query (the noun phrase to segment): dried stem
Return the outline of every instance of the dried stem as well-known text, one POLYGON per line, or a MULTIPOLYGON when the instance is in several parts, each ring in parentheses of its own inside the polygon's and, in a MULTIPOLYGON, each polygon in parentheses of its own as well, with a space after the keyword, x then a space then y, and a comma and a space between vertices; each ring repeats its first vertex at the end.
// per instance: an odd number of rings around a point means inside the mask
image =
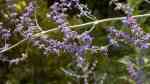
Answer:
MULTIPOLYGON (((98 20, 86 23, 77 25, 70 26, 70 28, 76 28, 85 26, 95 24, 95 25, 103 22, 113 21, 120 20, 124 19, 126 17, 118 17, 114 18, 110 18, 98 20)), ((38 37, 49 32, 52 32, 58 30, 58 28, 53 28, 51 29, 37 33, 32 36, 34 37, 38 37)), ((28 39, 24 39, 15 44, 5 49, 0 51, 0 53, 6 52, 7 51, 19 45, 28 39)), ((138 15, 132 16, 135 18, 146 17, 150 16, 150 14, 144 14, 142 15, 138 15)))

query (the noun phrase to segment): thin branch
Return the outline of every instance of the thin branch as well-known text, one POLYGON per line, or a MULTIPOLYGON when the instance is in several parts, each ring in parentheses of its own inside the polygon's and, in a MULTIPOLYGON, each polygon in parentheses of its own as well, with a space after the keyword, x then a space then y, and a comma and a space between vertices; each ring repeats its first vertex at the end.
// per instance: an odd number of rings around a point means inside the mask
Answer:
POLYGON ((24 39, 20 41, 10 47, 4 49, 0 51, 0 53, 2 53, 15 47, 19 45, 25 41, 27 39, 24 39))
MULTIPOLYGON (((76 28, 85 26, 95 24, 95 25, 103 22, 112 21, 121 20, 125 18, 126 17, 118 17, 116 18, 110 18, 99 20, 94 21, 82 24, 70 26, 68 27, 72 28, 76 28)), ((52 32, 58 30, 58 28, 53 28, 51 29, 37 33, 32 36, 34 37, 38 37, 49 32, 52 32)), ((13 45, 12 46, 0 51, 0 53, 2 53, 15 47, 27 40, 28 39, 24 39, 22 40, 17 43, 13 45)), ((138 15, 132 16, 136 18, 137 18, 150 16, 150 14, 144 14, 142 15, 138 15)))
MULTIPOLYGON (((72 28, 76 28, 85 26, 95 24, 95 25, 103 22, 112 21, 121 20, 125 18, 126 17, 118 17, 116 18, 110 18, 99 20, 94 21, 82 24, 70 26, 68 27, 72 28)), ((58 28, 54 28, 49 30, 43 31, 34 35, 35 37, 38 36, 43 35, 41 34, 46 34, 46 33, 58 30, 58 28)), ((150 16, 150 14, 145 14, 141 15, 136 15, 132 17, 137 18, 143 17, 150 16)))
POLYGON ((43 31, 38 22, 37 15, 36 14, 36 10, 34 14, 35 20, 36 25, 40 31, 43 31))
POLYGON ((92 24, 94 25, 90 28, 91 29, 86 32, 89 33, 93 31, 96 27, 96 24, 92 24))

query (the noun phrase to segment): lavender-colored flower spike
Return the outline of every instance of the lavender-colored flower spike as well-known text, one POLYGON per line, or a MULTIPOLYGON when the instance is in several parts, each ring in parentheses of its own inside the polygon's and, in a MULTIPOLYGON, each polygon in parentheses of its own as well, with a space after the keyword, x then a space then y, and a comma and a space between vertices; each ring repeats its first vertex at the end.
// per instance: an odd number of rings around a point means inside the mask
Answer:
POLYGON ((143 84, 143 82, 141 78, 141 70, 135 70, 135 69, 132 63, 130 62, 128 65, 128 72, 130 76, 136 83, 137 84, 143 84))
MULTIPOLYGON (((111 29, 111 28, 109 29, 110 35, 111 37, 117 41, 127 42, 128 44, 132 44, 137 50, 138 54, 139 52, 140 54, 141 55, 141 51, 144 49, 150 48, 149 47, 149 43, 148 43, 150 39, 149 38, 149 33, 145 33, 144 31, 139 25, 136 21, 137 20, 133 17, 129 6, 125 9, 127 9, 126 11, 123 9, 121 10, 125 11, 125 12, 127 15, 122 21, 125 26, 129 27, 129 28, 131 32, 132 33, 125 34, 125 32, 119 31, 115 29, 111 29)), ((143 68, 140 67, 139 69, 135 69, 135 68, 131 62, 128 65, 128 71, 131 77, 136 83, 137 84, 143 84, 143 79, 142 77, 144 76, 143 72, 143 68)), ((142 61, 140 63, 142 62, 143 63, 138 65, 143 66, 144 63, 143 56, 141 56, 139 57, 140 60, 138 61, 142 61)))
POLYGON ((7 40, 11 37, 11 33, 10 30, 9 30, 5 28, 3 28, 3 24, 1 22, 0 24, 0 36, 3 40, 7 40))
POLYGON ((128 6, 127 10, 128 8, 127 16, 125 17, 126 18, 121 21, 127 26, 130 27, 131 33, 131 35, 134 40, 134 45, 139 48, 144 49, 145 49, 149 48, 149 44, 148 43, 150 39, 149 35, 150 35, 149 33, 145 33, 144 31, 139 25, 134 17, 133 17, 131 12, 132 12, 130 7, 128 6))
POLYGON ((113 28, 109 28, 108 31, 109 32, 111 33, 111 37, 116 40, 119 41, 124 41, 130 43, 136 47, 140 48, 141 49, 145 49, 149 48, 149 43, 148 43, 150 39, 149 33, 146 34, 142 29, 141 26, 140 28, 136 21, 132 16, 127 16, 127 18, 123 20, 124 24, 126 24, 126 26, 130 27, 131 33, 131 34, 119 31, 113 28))
POLYGON ((35 38, 31 40, 34 46, 36 46, 41 49, 44 50, 44 54, 52 53, 59 54, 60 50, 62 50, 64 47, 63 42, 62 42, 55 40, 52 39, 39 37, 40 38, 35 38))
POLYGON ((23 13, 22 17, 19 18, 23 19, 26 17, 28 17, 32 16, 33 13, 35 9, 35 4, 31 1, 30 3, 29 1, 29 5, 26 7, 26 11, 27 12, 23 13))
POLYGON ((135 19, 131 16, 127 16, 126 20, 125 18, 126 21, 124 21, 131 29, 131 33, 135 41, 134 40, 134 44, 138 47, 142 49, 149 48, 148 41, 150 40, 149 35, 150 34, 146 34, 143 30, 137 23, 135 19))
MULTIPOLYGON (((77 68, 81 70, 81 73, 85 74, 84 75, 84 77, 80 76, 82 75, 74 75, 75 77, 80 78, 80 77, 84 78, 84 83, 87 84, 88 84, 88 80, 87 80, 89 76, 90 75, 88 74, 93 72, 93 68, 89 70, 88 71, 89 65, 89 64, 86 60, 85 54, 86 54, 87 49, 92 49, 92 41, 93 39, 88 32, 84 32, 83 34, 79 34, 75 31, 72 31, 70 27, 67 25, 69 24, 66 19, 66 11, 71 9, 75 7, 77 7, 78 8, 80 4, 79 5, 79 0, 60 0, 60 2, 58 2, 56 1, 51 7, 51 12, 49 13, 49 17, 53 20, 55 21, 58 26, 59 30, 64 34, 64 39, 62 40, 64 40, 62 44, 63 46, 63 50, 66 52, 68 52, 74 56, 76 57, 72 57, 76 59, 74 61, 75 63, 77 68)), ((70 72, 64 71, 68 73, 70 72)), ((70 74, 72 74, 71 72, 70 74)))
POLYGON ((71 9, 75 7, 76 8, 77 8, 83 12, 85 11, 81 10, 81 7, 79 3, 79 0, 60 0, 60 2, 57 2, 57 1, 51 6, 51 10, 52 10, 50 14, 48 16, 54 20, 59 26, 60 31, 64 33, 65 38, 74 38, 74 36, 78 33, 76 32, 72 32, 68 26, 69 23, 65 21, 67 20, 65 19, 66 17, 65 11, 66 13, 66 11, 71 9))
POLYGON ((31 1, 30 3, 29 1, 29 4, 26 8, 25 12, 20 16, 18 22, 16 26, 15 32, 19 32, 23 37, 28 38, 32 37, 33 32, 39 28, 34 27, 36 26, 35 21, 32 20, 31 17, 33 14, 35 10, 35 3, 31 1))
POLYGON ((11 35, 10 30, 4 29, 3 28, 0 32, 1 35, 3 39, 9 40, 7 39, 9 39, 11 35))
POLYGON ((136 19, 135 19, 131 16, 127 16, 123 21, 123 23, 128 25, 131 29, 132 34, 133 34, 139 37, 143 35, 144 33, 141 27, 137 24, 136 19))
POLYGON ((66 3, 65 0, 64 1, 62 0, 62 3, 56 2, 51 6, 52 12, 50 14, 51 17, 59 26, 60 31, 64 33, 64 36, 67 38, 69 38, 74 35, 70 35, 74 33, 73 32, 72 33, 69 27, 68 28, 68 24, 69 23, 65 22, 65 13, 64 13, 67 9, 68 8, 63 8, 68 5, 66 0, 66 3))
POLYGON ((110 32, 110 35, 108 36, 111 43, 112 44, 118 45, 117 44, 116 40, 117 41, 121 41, 129 43, 132 43, 133 41, 129 34, 130 33, 124 32, 122 32, 117 30, 113 27, 110 28, 106 31, 110 32))
POLYGON ((83 42, 85 48, 90 48, 92 43, 93 38, 92 38, 90 34, 86 32, 84 32, 84 33, 80 35, 80 38, 83 42))

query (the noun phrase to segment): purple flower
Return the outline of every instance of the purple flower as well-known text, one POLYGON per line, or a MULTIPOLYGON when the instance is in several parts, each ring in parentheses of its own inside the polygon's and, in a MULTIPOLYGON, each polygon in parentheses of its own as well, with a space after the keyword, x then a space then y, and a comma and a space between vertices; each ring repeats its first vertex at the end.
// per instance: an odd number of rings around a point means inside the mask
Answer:
MULTIPOLYGON (((63 4, 66 2, 60 3, 56 2, 51 6, 52 12, 50 14, 51 17, 59 26, 60 31, 63 32, 65 37, 67 37, 71 35, 69 34, 73 32, 69 32, 71 31, 67 24, 69 24, 65 22, 65 15, 63 11, 62 12, 62 8, 66 5, 63 4), (64 6, 63 7, 63 5, 64 5, 64 6)), ((65 1, 66 0, 64 0, 64 1, 65 1)))
POLYGON ((23 13, 22 17, 27 17, 31 16, 35 9, 35 4, 31 1, 28 6, 27 5, 26 11, 27 12, 23 13))
POLYGON ((131 41, 130 36, 127 32, 123 32, 119 31, 112 27, 108 29, 108 32, 110 32, 109 38, 111 43, 113 44, 114 42, 117 43, 112 39, 116 39, 118 41, 123 41, 130 42, 131 41))
POLYGON ((35 3, 31 1, 30 3, 29 1, 29 4, 26 8, 25 12, 23 13, 22 14, 19 18, 18 23, 17 21, 16 29, 13 31, 18 32, 22 35, 22 36, 28 39, 31 38, 34 32, 38 30, 37 29, 35 26, 36 26, 35 22, 31 17, 33 14, 35 10, 35 3))
POLYGON ((82 34, 81 39, 83 42, 91 44, 93 38, 87 33, 83 33, 85 34, 82 34))
POLYGON ((149 48, 149 45, 147 43, 143 43, 143 45, 142 43, 140 47, 141 49, 145 49, 149 48))
POLYGON ((11 37, 11 33, 10 30, 5 29, 1 29, 0 32, 0 36, 1 34, 2 38, 7 40, 11 37))
POLYGON ((40 48, 41 49, 43 49, 45 54, 52 52, 51 53, 59 54, 59 51, 63 48, 63 44, 60 42, 56 40, 45 38, 40 38, 42 37, 38 38, 34 38, 31 40, 34 46, 36 46, 40 48))
POLYGON ((135 70, 135 69, 132 63, 130 62, 128 65, 128 72, 130 76, 136 83, 137 84, 143 84, 143 80, 142 82, 141 78, 143 72, 140 72, 143 70, 135 70))
POLYGON ((50 14, 49 13, 50 18, 56 22, 58 24, 60 31, 64 33, 64 37, 67 38, 75 38, 71 36, 74 36, 75 33, 71 31, 71 30, 68 26, 69 23, 67 22, 65 18, 66 18, 66 11, 74 8, 78 8, 80 11, 81 7, 79 3, 79 0, 60 0, 60 2, 56 1, 50 8, 52 10, 50 14))
POLYGON ((85 48, 90 48, 92 43, 93 38, 92 38, 90 34, 86 32, 85 31, 82 35, 81 33, 80 39, 82 40, 84 47, 85 48))
POLYGON ((136 47, 143 49, 145 49, 149 48, 148 41, 149 43, 150 37, 148 33, 147 35, 137 23, 135 19, 131 16, 127 16, 123 21, 123 22, 126 26, 130 27, 131 32, 130 34, 128 33, 119 31, 113 28, 109 28, 108 31, 109 33, 110 31, 110 36, 114 39, 118 41, 123 41, 133 45, 136 47))
POLYGON ((129 16, 126 18, 128 26, 131 28, 131 33, 135 41, 134 40, 134 44, 138 47, 144 49, 142 48, 147 48, 150 46, 148 45, 147 44, 147 43, 149 39, 149 36, 150 35, 146 34, 145 33, 142 29, 137 23, 135 19, 131 16, 129 16))
POLYGON ((129 28, 130 26, 132 34, 139 37, 143 35, 144 33, 144 32, 141 27, 137 24, 136 19, 135 19, 131 16, 127 16, 123 21, 124 24, 128 25, 129 28))

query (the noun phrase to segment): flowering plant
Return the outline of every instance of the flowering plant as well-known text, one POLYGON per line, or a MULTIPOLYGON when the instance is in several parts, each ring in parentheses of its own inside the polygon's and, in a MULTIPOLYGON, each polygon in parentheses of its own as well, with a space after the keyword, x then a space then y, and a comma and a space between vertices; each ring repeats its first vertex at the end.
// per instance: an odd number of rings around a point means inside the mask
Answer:
POLYGON ((149 75, 148 70, 149 68, 148 51, 150 44, 149 45, 150 38, 150 34, 144 30, 145 26, 140 26, 140 23, 138 23, 137 18, 143 17, 144 21, 147 27, 149 25, 146 16, 150 16, 149 12, 146 14, 138 13, 142 15, 133 15, 141 11, 137 9, 143 3, 150 3, 140 1, 133 6, 134 1, 132 0, 125 1, 113 0, 105 2, 106 1, 95 1, 95 0, 91 3, 92 0, 87 1, 77 0, 2 0, 0 3, 1 4, 0 9, 1 9, 0 14, 0 63, 2 63, 2 70, 0 71, 1 75, 0 83, 5 84, 20 84, 24 83, 39 84, 102 84, 148 84, 150 81, 147 80, 149 75), (94 7, 93 3, 96 5, 100 3, 107 4, 108 8, 111 14, 106 14, 102 11, 101 7, 94 7), (113 12, 117 12, 120 14, 113 14, 113 12), (118 17, 121 15, 122 17, 118 17), (120 23, 122 20, 122 24, 120 23))

